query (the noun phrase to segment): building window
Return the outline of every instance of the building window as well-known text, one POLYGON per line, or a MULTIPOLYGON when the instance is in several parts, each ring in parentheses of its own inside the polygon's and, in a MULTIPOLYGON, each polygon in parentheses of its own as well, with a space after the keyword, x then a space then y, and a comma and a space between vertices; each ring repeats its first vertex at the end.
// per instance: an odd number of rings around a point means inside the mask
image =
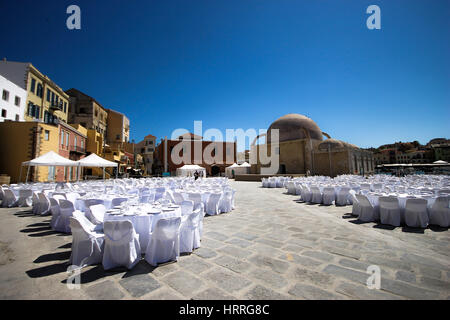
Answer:
POLYGON ((84 141, 82 138, 81 143, 81 148, 84 149, 84 141))
POLYGON ((49 130, 45 130, 45 134, 44 139, 45 141, 49 141, 49 138, 50 134, 49 130))
POLYGON ((2 95, 2 99, 6 101, 9 101, 9 91, 8 91, 4 89, 2 95))
POLYGON ((48 168, 48 179, 49 181, 53 181, 54 180, 55 172, 55 168, 56 167, 52 166, 48 168))
POLYGON ((118 135, 120 134, 116 135, 116 140, 120 140, 120 135, 118 135))
POLYGON ((30 102, 28 105, 28 108, 27 115, 31 117, 35 117, 35 105, 32 105, 34 104, 30 102))
POLYGON ((61 145, 64 145, 64 131, 61 130, 61 145))
POLYGON ((41 98, 43 97, 43 88, 41 83, 38 83, 37 88, 37 90, 36 95, 41 98))
POLYGON ((48 88, 47 90, 47 102, 50 102, 51 100, 51 92, 48 88))
POLYGON ((67 111, 67 102, 64 102, 64 113, 68 112, 67 111))
POLYGON ((15 97, 15 105, 19 107, 20 107, 20 101, 21 101, 20 97, 16 96, 15 97))
POLYGON ((66 133, 66 145, 68 148, 69 144, 69 133, 66 133))
POLYGON ((36 81, 33 77, 31 81, 30 91, 33 93, 35 93, 35 91, 36 81))
POLYGON ((7 111, 4 109, 2 109, 1 114, 2 117, 5 118, 7 117, 7 111))
POLYGON ((76 148, 77 144, 77 138, 75 135, 74 140, 74 145, 76 148))
POLYGON ((15 121, 19 121, 20 120, 20 116, 17 114, 16 113, 15 120, 15 121))

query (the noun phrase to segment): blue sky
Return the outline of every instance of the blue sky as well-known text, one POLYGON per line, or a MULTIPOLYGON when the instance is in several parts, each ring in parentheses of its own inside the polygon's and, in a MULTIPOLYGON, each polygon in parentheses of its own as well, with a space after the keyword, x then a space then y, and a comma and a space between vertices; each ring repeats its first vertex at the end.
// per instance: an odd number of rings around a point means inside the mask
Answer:
POLYGON ((123 112, 130 118, 132 138, 138 141, 149 133, 161 138, 177 128, 193 129, 193 120, 202 120, 204 129, 248 128, 263 129, 280 116, 289 113, 305 114, 315 120, 319 127, 333 137, 364 147, 376 146, 397 141, 419 140, 423 144, 436 137, 450 137, 450 0, 369 1, 359 0, 243 0, 91 1, 49 1, 0 1, 0 58, 31 62, 64 89, 76 88, 92 96, 105 106, 123 112), (66 25, 66 9, 72 3, 81 7, 81 30, 67 30, 66 25), (366 26, 366 9, 371 3, 381 7, 381 30, 368 30, 366 26))

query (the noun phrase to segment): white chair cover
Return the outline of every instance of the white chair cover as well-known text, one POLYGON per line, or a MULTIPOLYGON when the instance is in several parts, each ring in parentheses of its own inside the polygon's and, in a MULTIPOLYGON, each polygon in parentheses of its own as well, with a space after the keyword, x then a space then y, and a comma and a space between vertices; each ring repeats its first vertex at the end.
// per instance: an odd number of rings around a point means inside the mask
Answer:
POLYGON ((70 233, 70 217, 72 217, 72 213, 75 211, 74 206, 72 202, 68 200, 60 199, 59 202, 60 212, 59 219, 57 219, 55 227, 55 230, 61 232, 66 233, 70 233))
POLYGON ((206 213, 209 215, 216 215, 220 213, 219 207, 219 203, 222 196, 222 194, 220 193, 212 193, 209 198, 206 207, 206 213))
POLYGON ((181 213, 184 217, 184 215, 188 215, 192 214, 194 206, 194 202, 190 200, 183 200, 180 205, 181 209, 181 213))
POLYGON ((28 207, 32 205, 32 201, 33 191, 31 190, 19 190, 19 197, 17 201, 17 205, 20 207, 28 207))
POLYGON ((39 202, 39 206, 40 210, 39 214, 42 215, 46 215, 50 213, 50 202, 46 195, 44 193, 40 193, 38 194, 39 202))
POLYGON ((180 231, 181 217, 173 217, 175 218, 159 219, 153 231, 150 235, 149 243, 146 250, 145 259, 151 266, 156 266, 161 263, 174 260, 177 261, 180 253, 180 231))
POLYGON ((4 191, 4 196, 2 202, 2 207, 5 208, 9 207, 13 207, 17 205, 17 199, 15 195, 12 190, 6 189, 4 191))
POLYGON ((98 205, 93 205, 89 207, 89 215, 87 215, 88 219, 94 224, 96 225, 100 225, 103 224, 106 211, 106 207, 102 204, 96 204, 98 205))
POLYGON ((128 269, 132 269, 137 264, 141 258, 141 250, 139 240, 139 236, 135 231, 132 224, 129 220, 112 220, 110 221, 105 221, 104 225, 105 243, 102 263, 105 270, 108 270, 116 267, 123 266, 128 269))
POLYGON ((324 187, 323 192, 323 200, 322 200, 324 205, 331 205, 335 200, 335 188, 333 187, 324 187))
POLYGON ((290 194, 295 194, 296 190, 295 189, 295 185, 293 181, 289 181, 287 184, 287 193, 290 194))
POLYGON ((200 247, 200 222, 203 218, 203 215, 200 209, 196 211, 185 217, 187 218, 181 223, 180 238, 180 252, 191 252, 195 249, 200 247))
POLYGON ((348 204, 349 202, 348 198, 350 197, 349 191, 350 193, 350 188, 348 187, 341 187, 337 193, 336 202, 337 205, 344 206, 348 204))
POLYGON ((387 197, 383 196, 379 198, 380 219, 380 223, 395 226, 401 226, 401 212, 399 204, 397 197, 387 197))
POLYGON ((318 204, 322 203, 322 194, 320 190, 317 186, 311 186, 310 188, 312 195, 311 202, 314 203, 318 204))
POLYGON ((374 208, 366 196, 358 194, 356 194, 356 198, 360 209, 358 210, 359 212, 358 219, 363 222, 368 222, 375 221, 376 219, 375 212, 374 208))
POLYGON ((448 196, 438 196, 435 201, 430 210, 430 221, 429 223, 433 225, 437 225, 443 227, 449 227, 450 225, 450 214, 449 201, 450 197, 448 196))
POLYGON ((101 263, 103 258, 104 238, 104 234, 96 233, 89 229, 89 225, 85 225, 83 220, 78 220, 78 215, 75 217, 70 217, 70 226, 73 238, 72 243, 72 252, 70 258, 70 264, 82 267, 101 263))
POLYGON ((182 205, 181 204, 184 200, 183 196, 179 193, 177 192, 173 192, 174 203, 178 205, 182 205))
POLYGON ((352 213, 350 213, 354 216, 360 216, 362 208, 359 203, 358 199, 356 197, 356 193, 354 190, 350 190, 349 193, 352 205, 352 213))
POLYGON ((120 198, 116 198, 112 199, 111 203, 111 207, 115 207, 118 206, 122 203, 127 201, 128 200, 127 198, 123 198, 119 197, 120 198))
POLYGON ((232 209, 232 195, 231 191, 228 191, 224 192, 219 202, 219 211, 222 213, 226 213, 231 211, 232 209))
POLYGON ((414 199, 411 198, 406 200, 405 215, 405 222, 407 226, 412 227, 417 227, 426 228, 429 222, 429 218, 427 210, 427 200, 418 198, 414 199))
POLYGON ((305 202, 311 202, 312 196, 312 192, 306 186, 302 186, 301 197, 301 199, 305 202))

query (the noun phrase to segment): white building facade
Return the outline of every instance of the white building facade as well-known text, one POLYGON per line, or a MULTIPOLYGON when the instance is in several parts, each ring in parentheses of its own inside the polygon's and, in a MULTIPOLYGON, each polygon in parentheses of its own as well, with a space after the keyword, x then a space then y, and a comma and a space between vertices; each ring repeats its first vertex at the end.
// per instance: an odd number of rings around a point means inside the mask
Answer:
POLYGON ((5 120, 20 121, 24 121, 25 108, 27 97, 27 91, 0 75, 0 122, 4 122, 5 120))

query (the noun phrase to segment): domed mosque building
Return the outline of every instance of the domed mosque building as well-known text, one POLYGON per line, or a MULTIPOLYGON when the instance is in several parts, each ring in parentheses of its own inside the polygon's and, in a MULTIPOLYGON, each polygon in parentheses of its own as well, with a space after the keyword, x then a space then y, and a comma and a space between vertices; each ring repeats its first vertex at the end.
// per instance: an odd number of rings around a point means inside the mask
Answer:
POLYGON ((372 152, 358 148, 358 147, 349 143, 331 138, 327 133, 323 132, 313 120, 303 115, 297 114, 288 114, 273 122, 267 130, 267 134, 263 134, 259 136, 253 141, 250 152, 252 165, 251 170, 251 174, 302 174, 334 176, 345 174, 370 174, 374 172, 374 162, 372 152), (260 159, 259 152, 266 153, 269 158, 272 151, 278 153, 279 157, 279 165, 277 168, 266 163, 265 159, 260 159), (271 129, 278 129, 279 139, 278 144, 271 133, 271 129), (267 138, 264 144, 257 144, 258 140, 264 136, 267 138))

